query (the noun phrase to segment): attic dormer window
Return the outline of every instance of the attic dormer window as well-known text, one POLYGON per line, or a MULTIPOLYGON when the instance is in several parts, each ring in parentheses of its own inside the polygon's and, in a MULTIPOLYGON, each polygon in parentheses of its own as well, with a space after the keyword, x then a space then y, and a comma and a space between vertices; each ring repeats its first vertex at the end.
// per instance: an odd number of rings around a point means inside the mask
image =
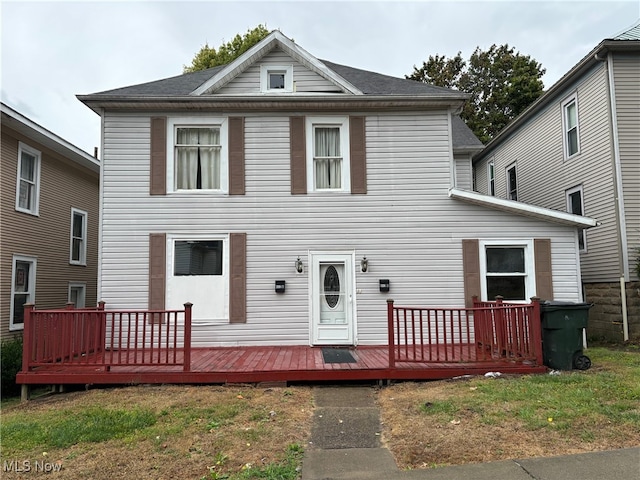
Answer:
POLYGON ((272 93, 293 92, 293 66, 261 65, 261 91, 264 93, 272 93))

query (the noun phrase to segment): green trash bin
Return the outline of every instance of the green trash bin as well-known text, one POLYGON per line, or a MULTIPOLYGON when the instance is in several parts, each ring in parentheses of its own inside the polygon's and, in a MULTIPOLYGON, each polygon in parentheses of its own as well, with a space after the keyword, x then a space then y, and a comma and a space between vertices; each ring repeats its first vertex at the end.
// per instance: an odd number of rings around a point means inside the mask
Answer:
POLYGON ((542 328, 543 358, 544 365, 557 370, 570 370, 574 369, 587 370, 591 365, 590 359, 583 354, 583 329, 587 327, 588 319, 588 311, 592 304, 554 301, 546 301, 541 303, 542 328))

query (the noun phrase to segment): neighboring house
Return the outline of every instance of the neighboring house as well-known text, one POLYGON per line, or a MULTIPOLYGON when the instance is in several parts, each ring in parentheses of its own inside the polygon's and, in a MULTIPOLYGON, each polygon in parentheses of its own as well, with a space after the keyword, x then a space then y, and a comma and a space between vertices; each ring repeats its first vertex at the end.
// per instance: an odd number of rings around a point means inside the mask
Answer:
POLYGON ((0 321, 0 333, 3 339, 21 333, 23 326, 23 304, 36 303, 37 308, 63 308, 69 300, 79 306, 96 305, 100 164, 98 160, 3 103, 1 107, 1 228, 0 321))
POLYGON ((193 346, 248 345, 370 345, 387 343, 387 298, 399 305, 470 306, 473 294, 489 300, 500 294, 510 300, 525 302, 534 295, 568 301, 581 301, 577 229, 596 225, 592 219, 496 199, 471 192, 471 155, 483 147, 457 115, 468 96, 458 92, 319 60, 276 30, 229 65, 78 98, 102 117, 103 152, 99 297, 111 309, 176 309, 193 302, 193 346))
POLYGON ((598 227, 581 233, 578 240, 586 301, 594 304, 590 311, 588 332, 590 336, 618 340, 640 335, 640 286, 636 268, 640 245, 640 22, 633 27, 599 44, 531 106, 511 123, 474 158, 475 188, 480 192, 550 208, 596 217, 600 223, 598 227))

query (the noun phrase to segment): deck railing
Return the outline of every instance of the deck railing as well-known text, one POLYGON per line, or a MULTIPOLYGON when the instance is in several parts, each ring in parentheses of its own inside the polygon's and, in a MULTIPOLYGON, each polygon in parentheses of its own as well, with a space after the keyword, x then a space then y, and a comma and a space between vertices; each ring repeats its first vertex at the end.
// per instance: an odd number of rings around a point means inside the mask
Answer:
POLYGON ((79 366, 104 367, 108 372, 112 367, 125 366, 182 366, 184 371, 189 371, 191 362, 191 304, 187 303, 184 310, 164 310, 132 311, 106 310, 103 301, 98 307, 75 309, 71 303, 65 309, 51 310, 37 310, 33 304, 25 305, 23 340, 23 372, 41 366, 79 366))
POLYGON ((539 299, 533 298, 530 304, 506 304, 499 298, 494 302, 479 302, 475 298, 473 308, 410 307, 404 306, 395 306, 393 300, 388 300, 389 363, 392 369, 398 362, 425 363, 494 362, 498 360, 507 360, 519 362, 530 362, 538 365, 542 365, 542 349, 539 299))

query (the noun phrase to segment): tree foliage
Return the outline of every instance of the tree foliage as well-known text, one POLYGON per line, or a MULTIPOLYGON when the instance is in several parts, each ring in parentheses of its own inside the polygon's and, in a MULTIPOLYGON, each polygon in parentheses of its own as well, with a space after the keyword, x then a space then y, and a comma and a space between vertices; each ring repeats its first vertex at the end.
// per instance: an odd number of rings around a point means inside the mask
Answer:
POLYGON ((232 40, 222 44, 218 48, 210 47, 207 42, 194 57, 190 66, 184 66, 183 71, 186 73, 198 71, 229 63, 266 37, 270 32, 265 25, 259 24, 256 28, 250 29, 243 35, 237 34, 232 40))
POLYGON ((515 117, 523 111, 543 93, 544 86, 541 78, 546 70, 534 59, 527 55, 522 55, 507 44, 499 46, 493 45, 485 52, 478 46, 467 62, 462 59, 460 51, 453 59, 442 56, 430 56, 420 69, 414 66, 414 72, 406 78, 444 87, 453 88, 471 94, 471 99, 464 106, 461 116, 470 128, 483 143, 487 143, 515 117))

